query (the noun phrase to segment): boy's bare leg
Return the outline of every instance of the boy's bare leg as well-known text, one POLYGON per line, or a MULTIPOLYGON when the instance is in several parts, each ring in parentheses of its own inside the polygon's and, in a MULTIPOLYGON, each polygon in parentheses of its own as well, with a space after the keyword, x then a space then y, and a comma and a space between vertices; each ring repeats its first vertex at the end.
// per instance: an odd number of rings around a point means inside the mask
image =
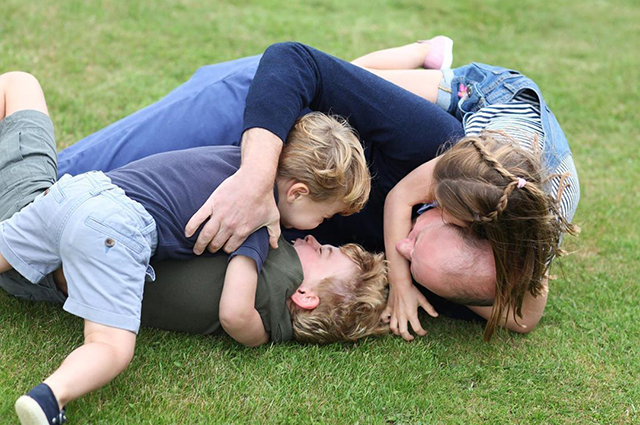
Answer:
POLYGON ((12 269, 12 267, 7 261, 1 253, 0 255, 0 273, 3 273, 7 271, 12 269))
POLYGON ((0 120, 16 112, 22 110, 36 110, 44 113, 48 115, 48 111, 43 91, 37 79, 30 74, 23 72, 18 71, 14 72, 10 72, 0 75, 0 120))
POLYGON ((84 332, 85 340, 84 344, 72 352, 52 375, 44 381, 50 387, 57 399, 60 408, 72 401, 107 384, 119 374, 126 369, 132 359, 135 347, 136 335, 132 332, 99 324, 85 320, 84 332))

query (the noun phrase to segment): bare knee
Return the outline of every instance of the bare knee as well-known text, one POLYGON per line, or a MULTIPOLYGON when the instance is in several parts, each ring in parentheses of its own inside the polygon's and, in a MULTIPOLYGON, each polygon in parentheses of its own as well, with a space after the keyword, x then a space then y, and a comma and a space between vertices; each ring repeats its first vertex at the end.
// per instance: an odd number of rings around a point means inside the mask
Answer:
POLYGON ((17 111, 30 109, 39 111, 48 114, 45 98, 39 82, 36 77, 26 72, 18 71, 12 71, 0 75, 0 119, 17 111))
POLYGON ((21 71, 10 71, 0 75, 0 84, 6 89, 10 87, 12 88, 18 88, 34 86, 40 86, 39 82, 36 77, 31 74, 27 72, 21 71))
POLYGON ((102 345, 105 349, 109 350, 112 359, 115 363, 116 368, 121 372, 129 365, 133 357, 135 348, 136 337, 135 333, 121 329, 113 328, 101 325, 95 326, 95 323, 92 329, 85 326, 85 344, 95 343, 102 345))

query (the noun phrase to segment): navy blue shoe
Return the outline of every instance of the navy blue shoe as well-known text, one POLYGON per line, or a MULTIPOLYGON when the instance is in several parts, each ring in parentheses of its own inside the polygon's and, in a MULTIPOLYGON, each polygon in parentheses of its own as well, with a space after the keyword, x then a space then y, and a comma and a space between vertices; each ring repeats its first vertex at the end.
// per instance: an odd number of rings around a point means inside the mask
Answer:
POLYGON ((59 410, 57 399, 48 385, 41 383, 29 391, 29 393, 20 397, 15 404, 15 409, 22 425, 60 425, 66 422, 65 409, 59 410))

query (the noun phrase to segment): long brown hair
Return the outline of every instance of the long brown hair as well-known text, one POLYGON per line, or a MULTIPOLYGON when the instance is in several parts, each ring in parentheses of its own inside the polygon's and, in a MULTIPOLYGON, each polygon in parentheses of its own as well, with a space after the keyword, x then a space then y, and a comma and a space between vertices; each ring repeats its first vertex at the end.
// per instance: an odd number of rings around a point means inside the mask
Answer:
MULTIPOLYGON (((495 295, 492 312, 485 329, 484 340, 490 340, 503 315, 513 314, 514 320, 522 316, 522 303, 527 292, 536 297, 543 293, 543 280, 554 257, 563 254, 559 246, 563 232, 577 233, 578 229, 559 214, 558 201, 544 190, 544 184, 553 176, 545 176, 540 163, 540 154, 523 149, 502 133, 485 132, 478 136, 465 137, 442 156, 434 168, 433 181, 433 192, 442 209, 454 217, 469 224, 470 232, 479 238, 488 240, 492 248, 496 270, 495 295)), ((537 146, 536 139, 532 145, 537 146)))

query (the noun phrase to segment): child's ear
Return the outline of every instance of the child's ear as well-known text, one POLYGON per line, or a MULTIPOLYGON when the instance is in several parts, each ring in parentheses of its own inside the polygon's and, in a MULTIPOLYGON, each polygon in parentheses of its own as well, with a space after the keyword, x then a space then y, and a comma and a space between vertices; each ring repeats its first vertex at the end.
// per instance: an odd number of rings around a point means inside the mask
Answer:
POLYGON ((298 288, 295 293, 291 296, 291 300, 300 308, 306 310, 312 310, 316 308, 319 304, 320 300, 318 296, 312 291, 298 288))
POLYGON ((287 201, 292 202, 300 198, 309 194, 309 190, 306 184, 299 182, 295 182, 297 183, 292 184, 287 191, 287 201))

